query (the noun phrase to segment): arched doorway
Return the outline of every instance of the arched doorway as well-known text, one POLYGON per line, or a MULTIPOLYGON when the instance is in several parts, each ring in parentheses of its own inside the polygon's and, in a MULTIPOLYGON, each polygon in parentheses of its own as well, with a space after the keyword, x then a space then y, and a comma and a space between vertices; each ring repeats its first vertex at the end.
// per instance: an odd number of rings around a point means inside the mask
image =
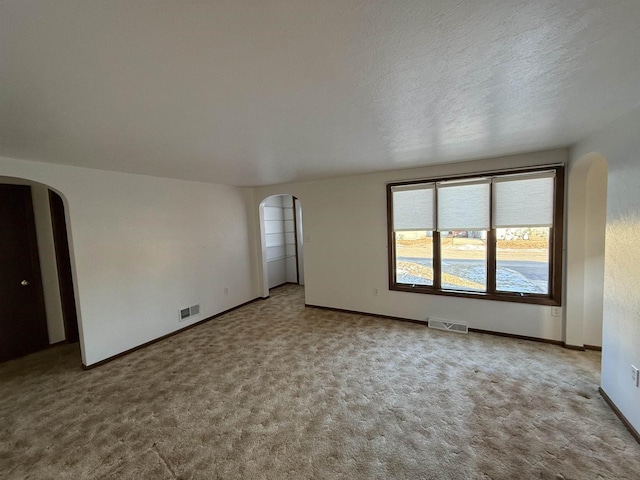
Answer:
POLYGON ((590 153, 577 160, 572 166, 569 178, 569 185, 567 263, 567 289, 565 335, 565 342, 570 345, 578 345, 597 349, 602 347, 604 268, 608 165, 606 159, 598 153, 590 153))
POLYGON ((2 349, 1 361, 8 360, 60 343, 74 343, 79 341, 79 331, 64 199, 60 194, 47 186, 30 180, 10 177, 0 177, 0 187, 3 198, 3 206, 0 215, 0 226, 3 233, 0 237, 3 259, 3 271, 0 277, 3 291, 10 293, 0 299, 2 337, 0 342, 6 342, 2 349), (20 323, 14 320, 20 318, 20 323))
POLYGON ((302 207, 300 201, 294 196, 287 194, 277 194, 263 199, 259 206, 262 261, 262 284, 263 297, 269 297, 269 290, 283 284, 290 283, 304 285, 304 263, 302 217, 302 207))

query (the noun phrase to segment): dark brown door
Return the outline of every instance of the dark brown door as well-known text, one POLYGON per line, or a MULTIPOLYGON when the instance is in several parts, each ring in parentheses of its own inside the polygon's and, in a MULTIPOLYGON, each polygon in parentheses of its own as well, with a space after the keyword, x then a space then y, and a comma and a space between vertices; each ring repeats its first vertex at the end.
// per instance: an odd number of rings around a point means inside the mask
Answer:
POLYGON ((48 338, 41 277, 30 186, 0 184, 0 361, 11 359, 42 349, 48 345, 48 338))
POLYGON ((79 341, 79 335, 74 291, 67 231, 65 216, 64 204, 62 198, 56 193, 50 190, 49 195, 55 249, 62 308, 67 342, 74 343, 79 341))

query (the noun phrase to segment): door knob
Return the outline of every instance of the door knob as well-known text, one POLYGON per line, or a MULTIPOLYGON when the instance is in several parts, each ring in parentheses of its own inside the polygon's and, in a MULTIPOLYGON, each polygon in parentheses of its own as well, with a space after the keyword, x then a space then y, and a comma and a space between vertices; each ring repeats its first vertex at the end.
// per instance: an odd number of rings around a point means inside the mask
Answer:
POLYGON ((22 280, 24 281, 21 281, 21 285, 24 286, 30 285, 29 284, 30 282, 26 280, 22 280))

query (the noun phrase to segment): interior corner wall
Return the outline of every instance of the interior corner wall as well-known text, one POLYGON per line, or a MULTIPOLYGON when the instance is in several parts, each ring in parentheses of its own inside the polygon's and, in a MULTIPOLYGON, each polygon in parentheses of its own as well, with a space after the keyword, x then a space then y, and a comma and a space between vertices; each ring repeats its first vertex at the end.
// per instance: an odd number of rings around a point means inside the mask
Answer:
POLYGON ((607 190, 608 167, 605 160, 601 158, 593 162, 588 172, 586 183, 586 202, 585 209, 587 213, 585 225, 584 293, 584 344, 591 346, 602 346, 603 303, 604 299, 604 266, 607 190))
POLYGON ((294 202, 294 214, 296 218, 297 254, 298 282, 301 286, 305 284, 304 279, 304 235, 302 215, 302 208, 301 203, 297 198, 294 202))
POLYGON ((568 161, 569 152, 566 148, 549 151, 475 161, 317 181, 284 184, 254 189, 254 198, 258 201, 274 194, 288 193, 297 196, 304 208, 305 302, 309 304, 426 321, 429 316, 467 322, 469 327, 559 341, 563 340, 563 327, 562 318, 552 316, 551 307, 537 305, 418 294, 388 290, 388 264, 386 184, 390 182, 528 166, 563 163, 568 161))
POLYGON ((637 191, 640 177, 640 105, 626 115, 617 119, 605 128, 577 144, 572 151, 571 161, 576 162, 586 154, 597 152, 605 157, 608 165, 607 207, 604 271, 604 289, 601 386, 622 413, 636 430, 640 430, 640 389, 633 384, 630 373, 630 365, 640 366, 640 267, 640 250, 638 246, 640 227, 640 196, 637 191))
POLYGON ((48 186, 63 195, 70 234, 70 245, 76 292, 83 363, 88 366, 258 297, 251 261, 255 244, 247 219, 251 218, 252 193, 250 189, 106 171, 5 158, 0 158, 0 175, 31 180, 48 186), (198 303, 202 313, 179 323, 179 310, 198 303))
POLYGON ((564 287, 564 341, 569 345, 582 347, 584 343, 584 293, 585 255, 586 201, 587 195, 586 190, 589 162, 585 160, 580 162, 571 161, 567 170, 567 177, 565 231, 564 287))
POLYGON ((262 292, 258 290, 262 282, 261 277, 262 273, 262 269, 259 264, 262 260, 261 249, 262 251, 262 243, 261 232, 259 226, 261 221, 260 216, 260 210, 252 208, 254 204, 253 189, 248 188, 244 191, 246 206, 247 204, 245 221, 247 225, 247 233, 250 240, 249 253, 253 290, 256 297, 262 297, 262 292))
POLYGON ((578 158, 572 158, 568 169, 567 216, 572 221, 566 222, 565 305, 565 340, 567 344, 579 346, 586 345, 600 347, 602 343, 603 289, 607 193, 607 161, 598 153, 591 153, 578 158))
POLYGON ((32 196, 34 208, 34 214, 40 262, 49 341, 52 344, 64 341, 66 337, 59 282, 50 206, 48 188, 43 185, 32 185, 32 196))

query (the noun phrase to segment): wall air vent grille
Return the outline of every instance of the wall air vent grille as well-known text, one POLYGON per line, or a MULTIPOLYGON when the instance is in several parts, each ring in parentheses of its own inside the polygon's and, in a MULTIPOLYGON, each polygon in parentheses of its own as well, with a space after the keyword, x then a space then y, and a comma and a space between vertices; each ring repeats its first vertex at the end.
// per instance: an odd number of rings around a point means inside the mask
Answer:
POLYGON ((200 314, 200 306, 201 305, 197 304, 190 307, 182 309, 180 311, 179 321, 181 322, 193 316, 200 314))
POLYGON ((468 333, 468 327, 466 324, 458 322, 451 322, 446 320, 433 318, 428 318, 428 327, 438 329, 440 330, 451 331, 459 333, 468 333))

